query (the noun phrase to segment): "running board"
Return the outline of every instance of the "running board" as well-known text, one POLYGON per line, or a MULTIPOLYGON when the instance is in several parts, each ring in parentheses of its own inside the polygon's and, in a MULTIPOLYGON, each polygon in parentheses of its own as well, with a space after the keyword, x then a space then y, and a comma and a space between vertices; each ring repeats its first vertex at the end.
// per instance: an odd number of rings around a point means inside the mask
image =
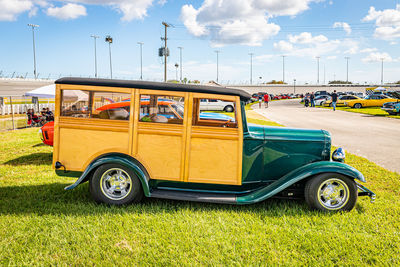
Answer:
POLYGON ((223 204, 237 204, 236 195, 232 194, 218 194, 206 193, 192 192, 172 190, 165 190, 155 189, 150 192, 150 197, 166 199, 177 200, 189 201, 200 202, 216 203, 223 204))

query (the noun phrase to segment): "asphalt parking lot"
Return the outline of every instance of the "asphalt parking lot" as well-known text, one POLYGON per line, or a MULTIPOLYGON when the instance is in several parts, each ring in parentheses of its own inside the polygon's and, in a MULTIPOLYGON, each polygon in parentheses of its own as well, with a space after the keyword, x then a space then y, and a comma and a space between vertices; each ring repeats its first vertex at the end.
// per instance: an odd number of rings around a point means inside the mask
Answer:
POLYGON ((366 158, 374 162, 387 169, 400 173, 400 119, 379 117, 363 114, 340 111, 333 112, 332 110, 320 108, 306 108, 299 103, 299 99, 293 100, 283 100, 270 102, 269 108, 263 108, 259 109, 257 104, 253 106, 257 112, 271 120, 275 121, 288 127, 300 128, 321 129, 329 131, 332 136, 332 145, 342 147, 349 152, 366 158))

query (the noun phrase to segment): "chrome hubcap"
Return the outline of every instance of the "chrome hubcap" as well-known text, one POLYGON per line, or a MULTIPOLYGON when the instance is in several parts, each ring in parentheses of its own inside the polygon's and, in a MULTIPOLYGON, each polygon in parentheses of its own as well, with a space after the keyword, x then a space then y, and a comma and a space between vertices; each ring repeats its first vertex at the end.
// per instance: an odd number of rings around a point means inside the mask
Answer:
POLYGON ((320 186, 318 190, 318 199, 321 205, 328 209, 332 210, 336 210, 342 208, 347 202, 349 198, 349 191, 348 187, 345 182, 340 179, 335 178, 331 178, 323 182, 320 186))
POLYGON ((132 188, 132 181, 130 177, 127 172, 122 169, 118 168, 113 168, 106 171, 101 177, 100 186, 103 193, 107 198, 114 200, 120 200, 125 198, 130 192, 132 188))

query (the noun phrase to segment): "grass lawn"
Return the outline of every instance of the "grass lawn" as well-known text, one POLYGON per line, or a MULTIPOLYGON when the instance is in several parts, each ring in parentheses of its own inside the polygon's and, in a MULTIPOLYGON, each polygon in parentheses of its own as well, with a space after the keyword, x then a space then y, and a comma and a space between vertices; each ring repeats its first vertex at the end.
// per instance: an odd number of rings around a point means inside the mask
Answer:
MULTIPOLYGON (((359 113, 374 116, 378 116, 394 118, 400 119, 400 115, 390 115, 386 112, 382 110, 381 111, 381 107, 369 107, 357 109, 356 108, 344 107, 338 107, 335 109, 350 112, 359 113)), ((329 107, 319 106, 317 107, 323 108, 332 109, 332 107, 329 107)))
MULTIPOLYGON (((14 124, 15 128, 25 128, 27 125, 27 120, 26 115, 22 116, 15 116, 14 119, 14 124)), ((9 118, 0 118, 0 131, 13 129, 12 121, 11 117, 9 118)))
POLYGON ((37 129, 25 129, 16 131, 0 132, 0 265, 26 266, 39 265, 91 265, 113 266, 140 265, 294 265, 322 265, 326 266, 343 265, 400 265, 400 175, 386 170, 360 157, 348 155, 347 162, 364 173, 368 180, 367 186, 377 194, 376 204, 370 203, 368 198, 360 198, 355 209, 349 213, 327 214, 309 210, 303 201, 268 200, 259 204, 240 206, 146 199, 143 203, 124 207, 111 207, 96 204, 90 199, 87 182, 71 191, 63 191, 64 186, 72 183, 74 179, 58 177, 51 168, 52 148, 42 145, 37 135, 37 129))

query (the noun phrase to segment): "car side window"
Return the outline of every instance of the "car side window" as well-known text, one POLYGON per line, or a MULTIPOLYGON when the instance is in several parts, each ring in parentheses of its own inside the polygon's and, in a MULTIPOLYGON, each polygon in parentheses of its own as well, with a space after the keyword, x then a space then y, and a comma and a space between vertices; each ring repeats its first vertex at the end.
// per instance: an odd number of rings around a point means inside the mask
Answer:
POLYGON ((227 101, 215 99, 206 99, 211 102, 218 103, 218 107, 215 107, 215 110, 210 110, 206 108, 202 107, 202 103, 204 103, 204 99, 198 98, 193 98, 193 118, 192 125, 197 126, 221 127, 234 128, 238 127, 236 119, 237 115, 235 105, 235 103, 227 101))
POLYGON ((183 124, 184 114, 184 98, 182 97, 167 96, 153 95, 141 95, 140 100, 140 112, 139 121, 142 122, 160 123, 175 124, 183 124))
POLYGON ((61 116, 68 117, 99 119, 122 120, 129 120, 130 112, 130 94, 114 92, 103 92, 79 90, 62 90, 61 97, 61 116))

